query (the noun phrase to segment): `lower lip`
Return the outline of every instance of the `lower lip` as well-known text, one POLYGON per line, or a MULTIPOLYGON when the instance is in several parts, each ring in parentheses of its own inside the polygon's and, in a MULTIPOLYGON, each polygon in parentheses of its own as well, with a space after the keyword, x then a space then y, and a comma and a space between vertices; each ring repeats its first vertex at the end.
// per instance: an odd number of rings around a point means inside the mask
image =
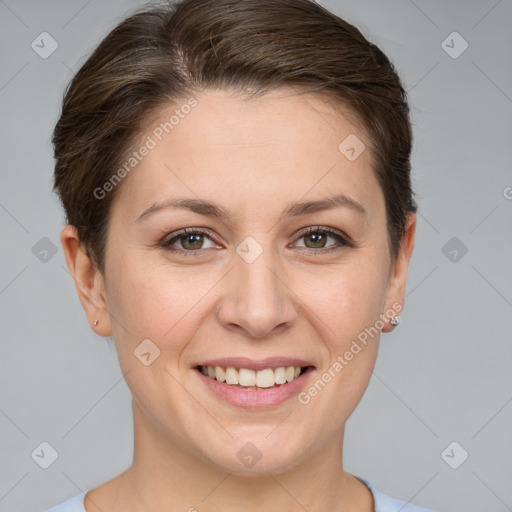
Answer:
POLYGON ((274 407, 281 404, 299 393, 305 386, 306 382, 314 371, 313 367, 309 367, 304 373, 290 382, 275 387, 258 389, 243 389, 222 383, 203 374, 198 368, 193 369, 211 392, 230 404, 239 407, 247 409, 266 409, 274 407))

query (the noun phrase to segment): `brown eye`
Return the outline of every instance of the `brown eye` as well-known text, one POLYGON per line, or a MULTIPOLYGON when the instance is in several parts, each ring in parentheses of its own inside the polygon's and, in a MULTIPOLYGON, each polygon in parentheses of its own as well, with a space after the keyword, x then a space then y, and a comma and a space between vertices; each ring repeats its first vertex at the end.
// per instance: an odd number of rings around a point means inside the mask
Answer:
POLYGON ((182 248, 187 249, 196 250, 202 248, 203 240, 203 234, 189 234, 184 236, 183 236, 178 239, 180 241, 182 248))
POLYGON ((174 251, 191 252, 209 248, 215 247, 210 235, 206 232, 201 230, 183 230, 161 243, 162 247, 170 251, 174 251), (210 245, 204 245, 209 243, 210 245))
POLYGON ((319 232, 312 232, 303 236, 306 241, 305 246, 311 248, 324 248, 327 240, 327 236, 323 233, 318 231, 319 232), (311 243, 308 246, 308 240, 311 243))
POLYGON ((342 249, 347 246, 350 247, 354 247, 354 246, 350 239, 329 229, 324 229, 318 226, 319 227, 310 227, 300 233, 298 237, 298 242, 303 240, 303 244, 296 243, 295 246, 307 249, 313 249, 313 252, 324 253, 329 251, 342 249), (335 243, 329 243, 329 239, 333 239, 335 243), (318 251, 314 251, 314 249, 319 249, 318 251))

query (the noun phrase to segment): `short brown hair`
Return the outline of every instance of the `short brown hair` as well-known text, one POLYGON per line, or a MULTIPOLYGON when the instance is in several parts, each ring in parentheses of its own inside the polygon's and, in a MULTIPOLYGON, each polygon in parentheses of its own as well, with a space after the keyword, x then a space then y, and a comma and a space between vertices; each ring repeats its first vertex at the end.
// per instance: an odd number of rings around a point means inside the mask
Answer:
POLYGON ((297 86, 302 90, 321 93, 353 112, 369 135, 374 169, 385 198, 389 245, 392 258, 396 257, 405 228, 408 213, 417 210, 411 185, 410 160, 412 136, 406 93, 392 64, 380 49, 365 38, 357 28, 310 0, 183 0, 173 4, 148 6, 125 19, 108 34, 76 74, 66 90, 61 115, 53 134, 55 157, 54 187, 63 203, 68 223, 75 226, 84 248, 100 270, 104 273, 104 257, 110 209, 119 186, 99 201, 93 192, 106 182, 123 160, 148 120, 163 107, 176 100, 209 88, 233 89, 243 93, 262 94, 280 87, 297 86))

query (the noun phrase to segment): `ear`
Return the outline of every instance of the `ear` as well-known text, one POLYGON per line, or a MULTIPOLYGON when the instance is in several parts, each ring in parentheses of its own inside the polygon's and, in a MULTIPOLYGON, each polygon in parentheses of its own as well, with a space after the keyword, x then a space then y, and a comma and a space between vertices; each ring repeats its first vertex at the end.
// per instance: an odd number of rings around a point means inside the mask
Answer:
POLYGON ((65 255, 68 268, 74 280, 77 292, 82 305, 85 311, 87 318, 89 324, 97 334, 107 337, 112 335, 112 329, 107 306, 104 277, 84 251, 81 244, 74 226, 68 225, 62 230, 60 237, 61 242, 65 255), (97 320, 97 326, 94 325, 97 320))
MULTIPOLYGON (((398 254, 396 259, 391 268, 385 303, 385 311, 393 310, 397 311, 396 316, 398 316, 404 305, 405 299, 405 292, 408 269, 413 250, 415 240, 416 222, 416 215, 413 213, 409 213, 406 223, 405 232, 402 238, 398 254)), ((395 327, 387 320, 382 332, 391 332, 395 327)))

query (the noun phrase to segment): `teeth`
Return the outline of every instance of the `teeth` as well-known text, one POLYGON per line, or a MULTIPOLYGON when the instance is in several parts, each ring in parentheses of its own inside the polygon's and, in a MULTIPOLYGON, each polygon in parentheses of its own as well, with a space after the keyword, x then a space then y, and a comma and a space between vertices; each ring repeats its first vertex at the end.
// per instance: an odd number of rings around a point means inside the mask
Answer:
POLYGON ((226 373, 223 368, 219 367, 215 367, 215 378, 220 382, 224 382, 226 379, 226 373))
POLYGON ((238 371, 239 381, 238 383, 242 386, 255 386, 256 384, 256 373, 254 370, 246 369, 243 368, 238 371))
POLYGON ((275 383, 278 384, 283 384, 287 382, 286 375, 286 371, 284 367, 279 367, 274 370, 275 378, 275 383))
POLYGON ((258 371, 256 375, 256 386, 262 388, 266 388, 274 386, 275 383, 274 370, 270 369, 263 369, 265 370, 258 371))
POLYGON ((229 384, 234 385, 239 384, 239 373, 235 368, 231 367, 227 367, 226 370, 226 383, 229 384))
POLYGON ((200 366, 199 369, 205 375, 220 382, 239 387, 258 388, 269 388, 277 385, 281 385, 292 381, 300 375, 302 368, 291 366, 286 367, 270 368, 258 371, 244 368, 237 369, 233 367, 229 367, 225 368, 217 366, 213 367, 209 366, 200 366))

